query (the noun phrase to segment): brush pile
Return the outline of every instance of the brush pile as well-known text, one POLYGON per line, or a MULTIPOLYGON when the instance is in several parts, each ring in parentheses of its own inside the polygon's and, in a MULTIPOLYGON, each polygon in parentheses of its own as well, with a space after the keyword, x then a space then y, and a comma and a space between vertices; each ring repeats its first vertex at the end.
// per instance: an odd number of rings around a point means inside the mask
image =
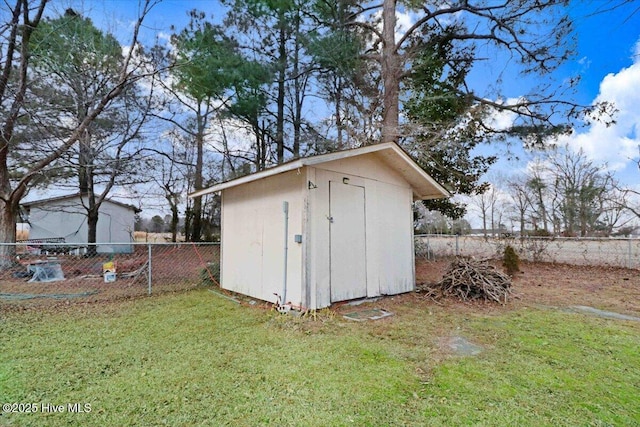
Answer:
POLYGON ((460 258, 456 258, 449 266, 441 281, 434 284, 423 285, 419 290, 434 299, 451 296, 456 297, 464 301, 480 299, 487 301, 495 301, 499 303, 506 303, 507 297, 511 292, 511 277, 499 271, 485 260, 479 260, 460 258))

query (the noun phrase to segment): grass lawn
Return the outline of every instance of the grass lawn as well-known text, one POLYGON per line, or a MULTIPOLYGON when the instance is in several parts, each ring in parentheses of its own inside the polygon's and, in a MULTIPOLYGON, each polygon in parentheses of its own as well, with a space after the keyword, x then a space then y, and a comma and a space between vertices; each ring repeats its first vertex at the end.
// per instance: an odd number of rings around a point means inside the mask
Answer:
POLYGON ((410 296, 392 308, 396 316, 373 322, 352 322, 326 311, 316 319, 283 316, 261 308, 239 306, 204 289, 191 292, 85 308, 73 307, 59 311, 9 314, 0 319, 0 403, 21 402, 38 413, 2 413, 0 426, 245 426, 263 425, 292 426, 389 426, 393 425, 426 426, 573 426, 640 426, 640 323, 603 319, 556 310, 516 307, 494 310, 464 305, 442 307, 410 296), (461 336, 483 347, 481 355, 465 357, 452 355, 438 345, 439 337, 461 336), (68 404, 79 403, 84 412, 71 412, 68 404))

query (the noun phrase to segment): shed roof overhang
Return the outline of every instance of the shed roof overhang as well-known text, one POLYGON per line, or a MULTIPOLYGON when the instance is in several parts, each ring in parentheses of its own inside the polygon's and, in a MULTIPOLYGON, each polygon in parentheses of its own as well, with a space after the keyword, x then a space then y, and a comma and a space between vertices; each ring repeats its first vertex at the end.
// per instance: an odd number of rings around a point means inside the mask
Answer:
POLYGON ((296 159, 286 163, 249 175, 238 178, 203 189, 189 194, 191 198, 221 191, 225 189, 237 186, 293 170, 300 169, 306 166, 318 166, 329 162, 358 156, 366 154, 373 154, 398 173, 408 182, 412 189, 414 200, 425 200, 443 198, 451 195, 444 187, 439 184, 420 167, 410 156, 395 143, 382 143, 359 148, 303 158, 296 159))
MULTIPOLYGON (((38 206, 45 206, 51 203, 56 202, 67 200, 71 200, 82 197, 87 197, 81 193, 77 192, 77 193, 68 194, 35 200, 27 201, 20 203, 21 206, 27 209, 38 206)), ((135 213, 139 213, 143 210, 133 205, 128 204, 109 198, 105 198, 104 201, 110 203, 132 210, 135 213)))

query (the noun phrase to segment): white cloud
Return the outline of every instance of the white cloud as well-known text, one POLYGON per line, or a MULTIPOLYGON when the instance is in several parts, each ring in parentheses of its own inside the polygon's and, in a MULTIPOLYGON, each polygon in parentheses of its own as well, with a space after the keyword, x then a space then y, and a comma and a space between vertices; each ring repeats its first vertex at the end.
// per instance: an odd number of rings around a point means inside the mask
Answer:
POLYGON ((159 31, 157 34, 157 39, 160 41, 164 42, 168 45, 170 44, 171 36, 171 34, 163 31, 159 31))
MULTIPOLYGON (((410 13, 406 13, 397 11, 396 14, 395 37, 396 42, 401 39, 404 35, 411 27, 415 21, 415 17, 410 13)), ((362 15, 357 18, 362 22, 366 22, 373 23, 378 32, 382 32, 383 28, 382 9, 376 11, 369 16, 362 15)))
MULTIPOLYGON (((416 22, 420 16, 415 12, 401 8, 396 11, 395 36, 395 41, 398 42, 416 22)), ((379 32, 383 31, 382 9, 379 9, 368 15, 360 15, 357 19, 361 22, 365 22, 372 23, 379 32)))
POLYGON ((611 170, 621 170, 637 156, 640 142, 640 92, 640 41, 635 45, 634 62, 631 66, 605 76, 600 85, 599 93, 593 103, 606 101, 613 103, 618 111, 615 117, 616 123, 608 127, 603 123, 595 122, 586 131, 561 138, 559 144, 566 144, 574 150, 582 149, 589 158, 600 163, 607 163, 611 170))
MULTIPOLYGON (((495 110, 492 114, 488 119, 488 125, 493 129, 500 130, 504 130, 510 128, 513 124, 517 117, 517 113, 507 110, 495 110)), ((503 101, 500 100, 496 101, 498 104, 507 106, 510 105, 515 105, 523 102, 523 98, 509 98, 503 101)))
POLYGON ((410 12, 396 12, 396 33, 395 37, 397 42, 400 38, 404 36, 407 31, 412 27, 417 20, 417 14, 410 12))

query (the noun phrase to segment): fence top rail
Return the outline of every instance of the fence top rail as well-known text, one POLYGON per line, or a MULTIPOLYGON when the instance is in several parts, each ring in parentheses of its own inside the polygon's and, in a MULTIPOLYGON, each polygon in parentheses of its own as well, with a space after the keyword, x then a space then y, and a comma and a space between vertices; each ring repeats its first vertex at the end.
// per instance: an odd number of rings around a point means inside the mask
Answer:
POLYGON ((58 237, 54 238, 44 238, 30 239, 26 239, 16 240, 16 243, 25 244, 29 244, 34 243, 32 244, 48 243, 46 244, 53 243, 58 243, 62 244, 66 243, 65 238, 61 237, 58 237))
POLYGON ((514 235, 506 236, 493 236, 489 235, 485 236, 476 234, 472 235, 468 234, 461 235, 449 234, 415 234, 414 237, 419 238, 427 237, 442 238, 466 238, 489 239, 497 240, 514 239, 534 240, 565 241, 640 241, 640 237, 635 236, 629 237, 583 237, 577 236, 573 237, 557 236, 518 236, 514 235))
POLYGON ((157 246, 193 245, 203 246, 204 245, 220 245, 220 242, 106 242, 88 243, 84 242, 80 243, 76 242, 54 242, 46 241, 43 239, 31 239, 29 240, 16 241, 15 243, 6 243, 0 242, 0 245, 19 246, 30 245, 37 246, 35 245, 58 246, 64 247, 73 246, 80 246, 84 247, 93 246, 132 246, 130 245, 139 246, 146 246, 150 245, 157 246))

